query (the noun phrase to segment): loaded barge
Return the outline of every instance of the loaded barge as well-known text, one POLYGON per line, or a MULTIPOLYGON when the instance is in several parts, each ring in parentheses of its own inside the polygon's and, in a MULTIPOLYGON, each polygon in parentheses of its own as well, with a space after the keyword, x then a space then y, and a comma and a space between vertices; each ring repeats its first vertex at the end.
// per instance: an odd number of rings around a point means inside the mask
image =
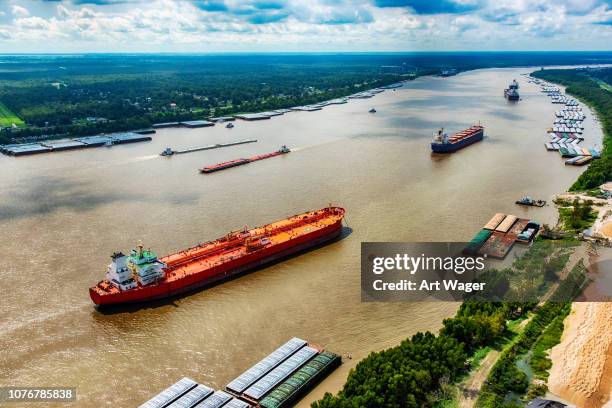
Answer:
POLYGON ((504 259, 513 247, 515 243, 528 244, 534 240, 540 228, 540 224, 532 220, 525 219, 521 219, 516 216, 496 213, 477 235, 470 241, 465 249, 465 252, 472 255, 480 255, 500 259, 504 259))
POLYGON ((244 273, 250 270, 335 239, 340 235, 345 212, 343 208, 332 206, 300 214, 269 224, 251 229, 246 228, 231 232, 225 236, 167 256, 160 258, 151 250, 144 250, 141 244, 127 256, 120 252, 114 253, 111 257, 112 261, 107 269, 105 279, 89 289, 89 294, 95 305, 102 306, 136 303, 165 298, 203 287, 244 273))
POLYGON ((261 155, 257 155, 249 158, 242 158, 220 163, 202 168, 200 171, 202 173, 211 173, 230 168, 269 158, 292 152, 287 146, 283 145, 279 150, 271 153, 261 155))
POLYGON ((131 132, 116 133, 105 135, 90 136, 71 139, 53 140, 29 143, 4 145, 0 145, 0 153, 12 156, 20 156, 68 150, 125 144, 152 140, 152 138, 143 133, 131 132))
POLYGON ((455 134, 449 137, 442 128, 435 134, 432 142, 431 143, 431 148, 434 153, 451 153, 476 142, 483 140, 484 134, 484 127, 480 125, 476 125, 455 134))
POLYGON ((287 408, 292 406, 341 364, 341 357, 318 346, 298 338, 293 338, 287 342, 232 381, 222 390, 214 392, 212 388, 198 383, 188 378, 184 378, 143 404, 139 408, 191 407, 224 408, 287 408))

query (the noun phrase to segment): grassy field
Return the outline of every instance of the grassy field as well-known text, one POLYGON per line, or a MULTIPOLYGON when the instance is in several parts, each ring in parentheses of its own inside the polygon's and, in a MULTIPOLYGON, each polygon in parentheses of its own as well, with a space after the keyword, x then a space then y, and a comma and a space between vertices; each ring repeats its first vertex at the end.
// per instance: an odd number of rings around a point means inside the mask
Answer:
POLYGON ((598 83, 601 88, 609 92, 612 92, 612 86, 609 84, 598 78, 591 78, 598 83))
POLYGON ((13 113, 0 101, 0 127, 9 127, 13 124, 19 126, 23 126, 26 124, 22 120, 13 113))

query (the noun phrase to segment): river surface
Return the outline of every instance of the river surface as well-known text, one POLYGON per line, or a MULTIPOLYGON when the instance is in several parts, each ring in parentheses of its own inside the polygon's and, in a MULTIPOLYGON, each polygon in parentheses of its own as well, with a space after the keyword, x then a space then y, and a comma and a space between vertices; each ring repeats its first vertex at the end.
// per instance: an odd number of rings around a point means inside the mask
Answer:
MULTIPOLYGON (((76 386, 79 407, 134 407, 185 375, 218 389, 294 335, 353 357, 301 405, 327 391, 335 391, 356 361, 371 351, 389 347, 420 330, 438 331, 444 318, 454 315, 456 303, 360 303, 360 242, 365 241, 427 241, 468 240, 497 212, 507 212, 549 223, 556 221, 554 208, 518 208, 513 201, 525 195, 546 199, 568 187, 584 169, 565 165, 557 153, 545 151, 546 128, 551 126, 554 111, 560 108, 521 75, 531 69, 476 70, 448 78, 423 77, 406 84, 403 88, 313 112, 297 112, 259 122, 236 121, 236 128, 160 129, 150 142, 16 158, 0 156, 0 278, 3 284, 0 308, 0 386, 76 386), (157 306, 107 315, 94 310, 86 289, 102 278, 113 251, 131 249, 139 240, 162 255, 220 236, 230 230, 267 223, 300 212, 322 207, 329 203, 346 207, 346 234, 339 241, 218 286, 157 306), (428 143, 439 125, 455 132, 478 122, 486 126, 485 140, 448 156, 432 157, 428 143), (295 150, 289 154, 208 175, 197 173, 200 166, 275 150, 284 144, 295 150), (168 157, 157 156, 167 146, 178 149, 256 137, 258 143, 168 157), (510 104, 502 96, 503 89, 514 77, 520 81, 522 101, 510 104)), ((590 114, 585 125, 586 145, 601 144, 601 131, 590 114)))

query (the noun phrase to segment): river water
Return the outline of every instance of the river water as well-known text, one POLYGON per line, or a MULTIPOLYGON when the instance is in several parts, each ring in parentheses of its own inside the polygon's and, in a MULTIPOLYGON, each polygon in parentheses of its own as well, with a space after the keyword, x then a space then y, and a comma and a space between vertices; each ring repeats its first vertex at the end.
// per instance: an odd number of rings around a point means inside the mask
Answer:
MULTIPOLYGON (((0 385, 77 387, 78 407, 135 406, 185 375, 219 388, 292 336, 298 336, 352 358, 302 404, 338 387, 356 361, 371 351, 389 347, 420 330, 438 331, 443 318, 453 315, 458 305, 451 303, 361 304, 360 299, 359 257, 361 241, 438 241, 470 239, 495 212, 508 212, 546 222, 556 222, 552 206, 541 209, 518 208, 513 202, 525 194, 544 199, 567 188, 583 169, 564 165, 558 154, 545 151, 543 144, 557 106, 519 75, 530 69, 477 70, 448 78, 423 77, 368 100, 355 100, 314 112, 297 112, 259 122, 236 122, 236 128, 160 129, 151 142, 17 158, 0 157, 0 277, 4 287, 0 301, 0 385), (331 203, 347 208, 347 234, 337 242, 210 289, 162 305, 112 314, 102 314, 92 307, 87 288, 102 278, 111 252, 131 249, 139 240, 162 255, 216 237, 246 224, 255 226, 331 203), (433 157, 428 146, 432 133, 441 125, 453 132, 480 122, 486 126, 485 140, 450 156, 433 157), (295 150, 290 154, 209 175, 198 174, 199 166, 275 150, 284 143, 295 150), (167 146, 178 149, 249 138, 259 139, 258 143, 169 157, 157 156, 167 146), (513 77, 520 80, 522 101, 509 104, 501 94, 513 77)), ((587 145, 601 143, 601 131, 590 115, 585 125, 587 145)))

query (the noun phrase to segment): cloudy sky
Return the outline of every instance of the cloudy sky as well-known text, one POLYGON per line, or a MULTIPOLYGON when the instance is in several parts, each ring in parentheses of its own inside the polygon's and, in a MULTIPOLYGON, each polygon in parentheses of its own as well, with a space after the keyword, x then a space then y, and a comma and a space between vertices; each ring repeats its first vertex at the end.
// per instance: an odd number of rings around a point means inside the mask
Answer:
POLYGON ((369 51, 482 50, 612 50, 612 0, 197 0, 0 0, 0 53, 55 52, 172 52, 369 51))

